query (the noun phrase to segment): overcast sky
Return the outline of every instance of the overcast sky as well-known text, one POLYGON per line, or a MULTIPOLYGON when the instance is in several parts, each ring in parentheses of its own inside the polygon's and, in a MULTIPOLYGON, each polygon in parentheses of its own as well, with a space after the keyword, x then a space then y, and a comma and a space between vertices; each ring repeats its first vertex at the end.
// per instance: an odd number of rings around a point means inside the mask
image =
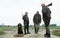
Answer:
MULTIPOLYGON (((56 24, 60 25, 60 0, 0 0, 0 24, 4 23, 6 25, 17 25, 18 23, 22 23, 23 25, 22 14, 24 15, 24 14, 27 10, 30 22, 30 25, 34 24, 33 23, 33 17, 36 12, 36 11, 40 11, 39 12, 41 15, 42 16, 41 8, 42 10, 41 5, 43 3, 47 4, 46 5, 52 2, 53 4, 53 6, 49 7, 51 10, 52 11, 51 16, 52 17, 51 20, 50 24, 56 24)), ((44 24, 43 19, 41 23, 42 24, 44 24)))

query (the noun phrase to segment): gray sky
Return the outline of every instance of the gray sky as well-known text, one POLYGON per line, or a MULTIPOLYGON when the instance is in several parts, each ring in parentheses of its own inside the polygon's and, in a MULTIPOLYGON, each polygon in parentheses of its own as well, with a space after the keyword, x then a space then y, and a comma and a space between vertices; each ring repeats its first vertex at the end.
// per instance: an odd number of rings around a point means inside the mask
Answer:
MULTIPOLYGON (((60 0, 0 0, 0 24, 4 23, 6 25, 17 25, 18 23, 22 23, 23 25, 22 15, 23 13, 23 16, 26 11, 30 14, 28 14, 30 22, 30 25, 34 24, 33 23, 33 17, 36 12, 36 11, 40 11, 39 12, 41 15, 42 17, 42 15, 41 8, 42 10, 41 5, 43 3, 47 4, 46 5, 52 2, 53 4, 53 6, 49 7, 51 9, 52 13, 51 14, 52 18, 51 19, 51 23, 49 24, 54 24, 55 23, 59 25, 60 25, 60 8, 59 10, 60 6, 60 0)), ((44 24, 43 19, 41 23, 42 24, 44 24)))

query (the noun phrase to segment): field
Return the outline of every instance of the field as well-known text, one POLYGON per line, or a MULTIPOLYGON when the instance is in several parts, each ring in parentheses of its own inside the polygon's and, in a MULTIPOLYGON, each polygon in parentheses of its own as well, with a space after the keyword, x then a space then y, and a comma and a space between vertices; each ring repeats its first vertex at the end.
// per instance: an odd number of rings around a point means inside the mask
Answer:
MULTIPOLYGON (((0 27, 0 31, 12 30, 17 30, 18 27, 0 27)), ((60 26, 51 26, 48 28, 53 29, 60 29, 60 26)), ((44 26, 40 26, 40 29, 45 29, 45 27, 44 26)), ((34 29, 34 27, 32 26, 29 27, 30 29, 34 29)), ((23 28, 24 28, 24 27, 23 26, 23 28)))
MULTIPOLYGON (((3 31, 17 31, 17 27, 0 27, 0 35, 2 35, 7 34, 3 31)), ((60 36, 60 26, 50 26, 50 28, 49 26, 50 30, 54 31, 53 32, 52 34, 58 36, 60 36)), ((45 27, 44 26, 40 26, 40 30, 43 29, 41 30, 45 30, 45 27)), ((30 26, 30 30, 34 30, 34 27, 32 26, 30 26)), ((30 34, 29 38, 31 36, 30 34)), ((45 31, 44 32, 45 34, 45 31)))
POLYGON ((13 31, 11 30, 17 30, 17 27, 0 27, 0 35, 6 34, 3 32, 6 31, 11 31, 9 30, 13 31))

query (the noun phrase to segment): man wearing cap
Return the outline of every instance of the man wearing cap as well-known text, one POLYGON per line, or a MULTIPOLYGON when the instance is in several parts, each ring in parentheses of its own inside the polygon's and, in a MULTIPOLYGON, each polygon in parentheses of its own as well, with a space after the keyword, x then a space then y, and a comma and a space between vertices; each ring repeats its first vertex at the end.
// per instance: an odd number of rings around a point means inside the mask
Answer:
POLYGON ((39 26, 41 22, 41 14, 40 16, 39 11, 37 11, 33 18, 34 26, 35 33, 38 34, 39 28, 39 26))
POLYGON ((44 5, 46 4, 41 4, 42 8, 42 12, 43 18, 44 24, 45 22, 46 34, 43 36, 48 37, 50 37, 50 31, 49 27, 51 16, 51 12, 49 8, 47 8, 49 7, 44 5))
POLYGON ((29 29, 29 23, 28 12, 25 12, 25 15, 23 16, 24 24, 24 34, 30 34, 29 29))

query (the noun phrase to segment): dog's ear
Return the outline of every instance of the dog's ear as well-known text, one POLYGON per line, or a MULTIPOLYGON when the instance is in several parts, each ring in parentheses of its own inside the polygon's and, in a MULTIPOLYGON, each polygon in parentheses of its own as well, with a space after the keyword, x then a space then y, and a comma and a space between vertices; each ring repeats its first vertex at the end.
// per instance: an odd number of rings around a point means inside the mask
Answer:
POLYGON ((18 28, 20 25, 21 24, 18 24, 18 28))
POLYGON ((19 23, 18 26, 19 28, 19 23))
POLYGON ((18 27, 22 27, 22 24, 20 23, 19 22, 18 27))
POLYGON ((22 26, 22 24, 20 23, 21 28, 22 26))

